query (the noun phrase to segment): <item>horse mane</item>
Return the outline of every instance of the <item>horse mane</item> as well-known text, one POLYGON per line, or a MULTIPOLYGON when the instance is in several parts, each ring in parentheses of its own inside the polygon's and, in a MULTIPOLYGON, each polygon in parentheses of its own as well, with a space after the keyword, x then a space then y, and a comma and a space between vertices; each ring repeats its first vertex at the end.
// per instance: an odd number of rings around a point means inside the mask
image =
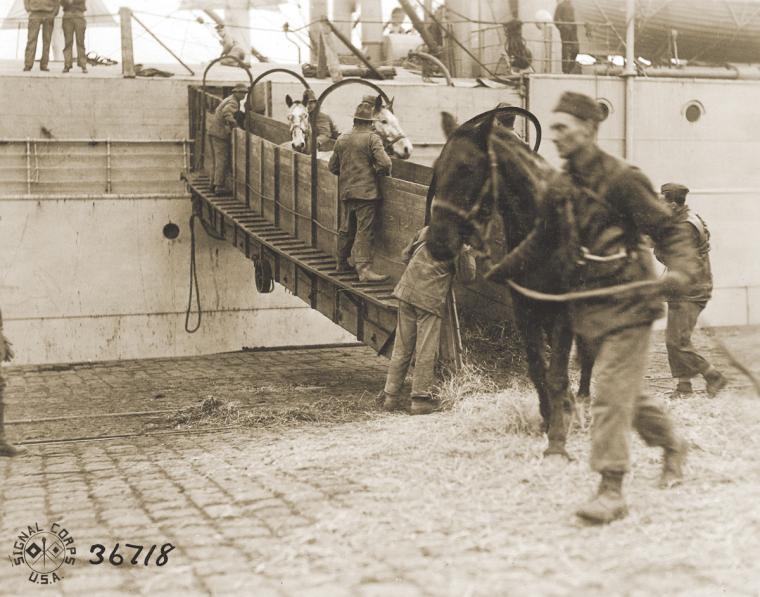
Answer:
POLYGON ((539 202, 548 182, 555 175, 555 170, 542 156, 535 152, 513 133, 507 130, 496 127, 492 130, 490 139, 492 147, 495 153, 503 176, 512 190, 522 188, 534 196, 534 201, 539 202))

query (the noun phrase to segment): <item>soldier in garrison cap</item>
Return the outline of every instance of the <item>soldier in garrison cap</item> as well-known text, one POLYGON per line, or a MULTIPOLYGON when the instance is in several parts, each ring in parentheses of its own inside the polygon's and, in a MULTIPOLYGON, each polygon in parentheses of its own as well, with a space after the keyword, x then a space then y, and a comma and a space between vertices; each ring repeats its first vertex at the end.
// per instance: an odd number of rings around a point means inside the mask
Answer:
MULTIPOLYGON (((696 253, 695 262, 698 275, 688 288, 667 297, 668 310, 666 334, 666 345, 672 377, 678 380, 671 398, 681 398, 690 395, 693 391, 691 380, 694 376, 701 375, 705 378, 708 395, 714 397, 727 383, 726 377, 697 352, 691 341, 691 337, 699 316, 711 297, 713 281, 709 256, 710 248, 710 233, 703 219, 686 206, 686 197, 690 190, 686 186, 676 183, 667 183, 661 186, 661 194, 673 211, 673 217, 680 227, 685 228, 696 253)), ((664 260, 657 250, 655 254, 659 261, 664 260)))
MULTIPOLYGON (((551 128, 558 153, 565 161, 564 169, 549 182, 536 226, 526 239, 488 272, 487 278, 500 281, 555 255, 560 255, 561 280, 568 291, 589 290, 655 278, 653 259, 641 240, 644 234, 651 237, 670 269, 662 285, 668 289, 686 286, 695 274, 695 250, 685 230, 672 221, 669 210, 658 198, 648 178, 639 170, 603 152, 595 142, 602 111, 595 100, 583 94, 567 92, 562 95, 554 111, 551 128)), ((660 484, 664 488, 680 482, 688 444, 675 430, 670 416, 656 400, 644 393, 642 385, 646 366, 652 322, 664 314, 662 300, 653 294, 629 294, 571 302, 568 307, 572 329, 595 358, 591 468, 602 475, 597 495, 577 510, 578 517, 593 523, 608 523, 628 514, 621 484, 630 466, 629 437, 632 426, 648 445, 661 447, 665 453, 660 484)))
MULTIPOLYGON (((334 141, 340 136, 340 132, 329 115, 321 109, 316 120, 317 138, 317 149, 320 151, 331 151, 334 145, 334 141)), ((315 92, 311 89, 306 89, 303 94, 302 102, 311 114, 317 106, 317 98, 315 92)))
POLYGON ((231 133, 237 125, 235 116, 240 110, 240 104, 248 92, 247 86, 243 84, 238 84, 232 89, 232 93, 219 104, 216 109, 209 117, 208 135, 212 150, 211 154, 212 162, 211 169, 213 178, 210 187, 211 192, 219 197, 230 193, 225 188, 225 184, 231 144, 231 133))
POLYGON ((332 173, 338 175, 338 187, 341 204, 341 222, 338 239, 338 269, 345 272, 351 268, 347 260, 353 251, 356 270, 362 282, 377 282, 386 280, 388 276, 376 273, 371 269, 374 234, 378 204, 381 198, 377 177, 391 174, 391 161, 383 146, 381 138, 372 129, 373 115, 371 106, 362 101, 355 111, 353 129, 349 133, 341 135, 336 142, 328 167, 332 173))

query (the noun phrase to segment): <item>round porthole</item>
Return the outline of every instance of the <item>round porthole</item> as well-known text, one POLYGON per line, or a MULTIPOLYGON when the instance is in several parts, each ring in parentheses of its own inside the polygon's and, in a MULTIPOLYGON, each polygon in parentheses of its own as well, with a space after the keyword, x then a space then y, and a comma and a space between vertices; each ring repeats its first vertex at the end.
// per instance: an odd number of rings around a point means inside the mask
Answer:
POLYGON ((684 116, 688 122, 693 123, 697 122, 701 118, 705 111, 704 106, 700 102, 696 101, 692 101, 687 103, 683 110, 684 116))
POLYGON ((163 234, 166 239, 170 240, 174 240, 179 237, 180 229, 176 224, 172 223, 167 223, 163 228, 163 234))
POLYGON ((602 114, 602 118, 601 121, 605 121, 609 116, 613 112, 612 105, 607 99, 598 99, 597 102, 602 114))

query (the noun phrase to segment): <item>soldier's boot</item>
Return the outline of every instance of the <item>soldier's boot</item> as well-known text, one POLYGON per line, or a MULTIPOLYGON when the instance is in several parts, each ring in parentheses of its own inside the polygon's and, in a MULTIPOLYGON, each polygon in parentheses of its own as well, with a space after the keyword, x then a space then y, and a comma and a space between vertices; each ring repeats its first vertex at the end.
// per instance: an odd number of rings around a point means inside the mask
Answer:
POLYGON ((597 494, 592 499, 577 510, 576 515, 583 520, 593 524, 606 524, 625 517, 628 513, 628 508, 622 493, 623 473, 615 472, 603 472, 597 494))
POLYGON ((390 412, 395 411, 400 409, 401 405, 400 399, 399 395, 393 395, 389 394, 382 390, 378 397, 378 401, 382 403, 382 408, 386 411, 390 412))
POLYGON ((706 389, 709 397, 714 397, 727 385, 728 381, 726 377, 716 369, 714 367, 710 367, 703 375, 706 382, 706 389))
POLYGON ((674 448, 665 448, 663 458, 663 467, 659 483, 660 488, 665 489, 673 487, 682 483, 683 479, 683 468, 687 458, 689 446, 687 440, 679 437, 674 448))
POLYGON ((670 393, 670 398, 675 399, 680 399, 685 398, 692 394, 693 392, 691 381, 687 380, 679 380, 677 384, 675 389, 670 393))
POLYGON ((382 282, 388 279, 388 275, 379 274, 371 270, 369 264, 363 264, 361 265, 357 265, 357 271, 359 278, 360 282, 382 282))
POLYGON ((411 403, 410 415, 427 415, 440 410, 441 405, 440 401, 428 396, 412 396, 411 403))
POLYGON ((347 259, 341 257, 338 259, 336 271, 341 272, 349 272, 353 270, 353 269, 347 259))

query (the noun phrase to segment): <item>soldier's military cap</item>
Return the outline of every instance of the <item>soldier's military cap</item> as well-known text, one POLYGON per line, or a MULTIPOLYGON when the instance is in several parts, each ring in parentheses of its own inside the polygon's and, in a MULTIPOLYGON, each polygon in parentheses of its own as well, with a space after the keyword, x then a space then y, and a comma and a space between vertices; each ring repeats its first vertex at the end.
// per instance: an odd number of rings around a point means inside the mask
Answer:
POLYGON ((235 85, 232 90, 232 93, 240 92, 243 93, 248 93, 248 88, 249 87, 244 84, 240 83, 235 85))
POLYGON ((315 93, 312 89, 308 88, 304 91, 303 95, 303 99, 304 103, 311 101, 317 101, 317 98, 315 93))
POLYGON ((666 194, 681 195, 681 194, 685 195, 689 192, 689 188, 684 185, 677 183, 669 182, 661 186, 661 193, 666 194))
POLYGON ((587 121, 601 122, 604 118, 602 111, 597 102, 592 98, 584 94, 567 91, 562 94, 556 107, 554 108, 554 112, 561 112, 570 114, 582 120, 587 121))
POLYGON ((371 122, 373 121, 373 111, 372 106, 368 105, 366 102, 362 101, 357 107, 354 115, 354 119, 362 121, 371 122))

